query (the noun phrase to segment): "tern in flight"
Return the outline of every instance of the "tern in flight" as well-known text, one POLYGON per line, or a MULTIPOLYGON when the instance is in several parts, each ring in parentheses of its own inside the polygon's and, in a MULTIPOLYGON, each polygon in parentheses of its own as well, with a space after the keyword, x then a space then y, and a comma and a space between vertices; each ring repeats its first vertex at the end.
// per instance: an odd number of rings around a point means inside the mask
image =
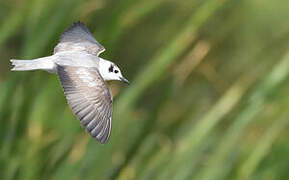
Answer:
POLYGON ((106 50, 105 48, 97 42, 88 29, 82 22, 74 22, 61 36, 59 42, 54 49, 53 55, 31 60, 20 60, 12 59, 10 60, 14 66, 11 70, 14 71, 19 71, 42 70, 57 74, 61 84, 68 103, 74 115, 80 120, 81 124, 90 134, 94 138, 101 143, 104 144, 108 141, 110 135, 111 129, 112 105, 113 99, 109 88, 105 81, 118 80, 129 84, 128 79, 124 78, 118 66, 112 62, 99 57, 99 54, 106 50))

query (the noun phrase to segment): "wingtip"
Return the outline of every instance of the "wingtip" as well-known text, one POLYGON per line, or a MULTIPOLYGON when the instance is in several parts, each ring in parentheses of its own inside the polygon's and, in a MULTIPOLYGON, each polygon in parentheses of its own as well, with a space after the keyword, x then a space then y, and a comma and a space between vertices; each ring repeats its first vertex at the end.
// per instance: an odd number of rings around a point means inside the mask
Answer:
POLYGON ((109 137, 105 138, 99 139, 95 139, 101 144, 107 144, 107 143, 109 139, 109 137))
POLYGON ((105 129, 106 133, 99 139, 99 142, 102 144, 106 144, 108 141, 110 137, 111 131, 111 117, 110 120, 109 120, 107 125, 105 129))
POLYGON ((105 129, 102 129, 100 133, 96 134, 95 136, 90 133, 93 138, 98 142, 101 144, 107 144, 108 141, 110 137, 111 131, 111 119, 109 119, 109 122, 108 120, 104 128, 105 129))
POLYGON ((73 22, 73 24, 71 25, 80 26, 86 25, 84 23, 78 20, 78 21, 73 22))
POLYGON ((105 141, 95 140, 101 144, 103 144, 103 145, 107 143, 108 141, 107 140, 105 141))
POLYGON ((70 27, 69 26, 65 32, 67 32, 73 30, 75 28, 79 27, 86 31, 88 31, 88 30, 86 26, 83 22, 79 21, 76 21, 72 23, 70 27))
POLYGON ((95 140, 101 144, 107 144, 108 141, 110 136, 110 132, 106 133, 108 134, 103 134, 105 135, 99 138, 98 137, 94 137, 92 136, 95 140))
POLYGON ((80 21, 76 21, 72 23, 68 29, 71 29, 78 26, 85 27, 86 27, 84 23, 80 21))
POLYGON ((84 31, 89 34, 91 34, 89 30, 85 24, 83 22, 79 21, 76 21, 74 22, 62 33, 60 37, 60 41, 62 41, 64 39, 65 35, 73 31, 78 28, 82 29, 84 31))

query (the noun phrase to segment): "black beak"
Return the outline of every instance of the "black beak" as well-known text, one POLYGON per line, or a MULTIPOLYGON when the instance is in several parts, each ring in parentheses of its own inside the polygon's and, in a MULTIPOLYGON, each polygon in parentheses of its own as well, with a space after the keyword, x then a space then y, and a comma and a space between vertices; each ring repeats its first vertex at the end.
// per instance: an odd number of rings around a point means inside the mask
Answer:
POLYGON ((125 83, 127 84, 131 84, 130 83, 126 78, 122 77, 120 77, 120 80, 125 83))

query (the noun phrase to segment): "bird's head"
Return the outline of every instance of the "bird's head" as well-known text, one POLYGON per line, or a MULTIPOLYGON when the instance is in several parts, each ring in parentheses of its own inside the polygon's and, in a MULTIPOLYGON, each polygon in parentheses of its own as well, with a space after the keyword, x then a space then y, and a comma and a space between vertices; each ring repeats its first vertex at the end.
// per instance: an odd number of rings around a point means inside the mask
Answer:
POLYGON ((124 82, 128 84, 129 84, 129 81, 125 78, 123 76, 118 66, 111 62, 107 60, 100 58, 99 65, 99 71, 102 77, 105 81, 116 80, 124 82))

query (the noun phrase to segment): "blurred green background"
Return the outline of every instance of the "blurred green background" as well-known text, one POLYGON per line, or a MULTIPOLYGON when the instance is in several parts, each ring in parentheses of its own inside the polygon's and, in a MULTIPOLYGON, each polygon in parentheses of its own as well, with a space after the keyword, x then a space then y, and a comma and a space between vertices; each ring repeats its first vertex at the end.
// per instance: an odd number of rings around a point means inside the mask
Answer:
POLYGON ((0 179, 25 179, 29 180, 44 179, 172 179, 176 180, 189 179, 289 179, 289 174, 289 38, 289 0, 283 0, 234 0, 124 0, 120 1, 102 0, 2 0, 0 6, 0 179), (41 71, 27 72, 10 72, 9 58, 27 59, 51 55, 61 33, 73 22, 78 20, 85 22, 96 38, 107 50, 100 56, 111 60, 121 67, 123 74, 131 81, 131 85, 127 86, 119 82, 109 82, 115 98, 111 138, 107 144, 100 145, 86 133, 67 105, 61 88, 56 76, 41 71))

